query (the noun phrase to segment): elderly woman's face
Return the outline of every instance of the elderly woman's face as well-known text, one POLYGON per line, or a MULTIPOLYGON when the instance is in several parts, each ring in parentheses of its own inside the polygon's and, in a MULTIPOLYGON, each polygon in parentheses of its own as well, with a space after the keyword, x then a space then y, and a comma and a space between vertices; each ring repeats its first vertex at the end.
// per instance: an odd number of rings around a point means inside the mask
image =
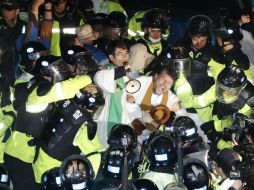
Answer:
POLYGON ((157 93, 155 94, 160 95, 168 91, 169 91, 173 84, 173 82, 174 82, 172 77, 165 72, 162 72, 162 73, 158 75, 158 74, 155 75, 154 80, 154 93, 157 93))

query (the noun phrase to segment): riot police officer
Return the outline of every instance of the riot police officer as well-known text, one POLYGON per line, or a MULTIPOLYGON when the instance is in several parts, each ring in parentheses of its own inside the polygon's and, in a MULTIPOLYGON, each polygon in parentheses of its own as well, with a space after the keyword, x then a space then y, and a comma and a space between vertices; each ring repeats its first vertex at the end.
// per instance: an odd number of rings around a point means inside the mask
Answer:
POLYGON ((61 179, 60 172, 60 168, 58 167, 54 167, 56 168, 53 168, 45 172, 42 177, 42 189, 47 190, 62 190, 64 189, 62 180, 61 179))
POLYGON ((137 135, 132 127, 128 125, 119 124, 115 124, 117 125, 114 125, 108 136, 108 142, 109 146, 113 147, 116 146, 122 146, 122 140, 125 138, 127 140, 127 144, 126 145, 129 150, 132 150, 136 148, 137 144, 137 135))
POLYGON ((219 174, 220 178, 213 183, 213 189, 218 190, 223 189, 227 190, 234 189, 240 189, 242 188, 242 184, 241 180, 230 179, 230 173, 235 167, 235 170, 240 163, 241 163, 240 158, 240 157, 234 150, 227 148, 224 149, 218 152, 216 159, 216 163, 215 168, 216 172, 219 174))
POLYGON ((7 76, 9 86, 10 85, 13 85, 16 77, 16 73, 17 67, 19 60, 18 52, 22 43, 22 36, 25 32, 26 28, 26 23, 19 18, 20 6, 19 1, 15 0, 4 0, 1 5, 1 9, 0 30, 0 37, 1 51, 3 51, 5 56, 2 57, 0 70, 7 76))
POLYGON ((124 146, 114 146, 108 148, 105 154, 105 159, 103 163, 102 164, 102 177, 98 176, 93 187, 94 190, 118 189, 127 188, 131 186, 130 182, 126 184, 127 186, 128 187, 123 187, 122 179, 123 181, 123 176, 129 179, 134 159, 134 154, 132 150, 128 150, 127 153, 123 147, 124 146), (122 175, 125 171, 127 176, 122 175), (127 159, 127 163, 125 163, 125 157, 127 159), (127 168, 125 168, 124 164, 126 164, 127 168))
MULTIPOLYGON (((224 128, 229 126, 234 123, 234 119, 230 118, 234 113, 241 113, 248 116, 252 113, 253 103, 253 86, 247 79, 245 75, 243 70, 236 66, 232 65, 227 67, 219 74, 214 93, 209 96, 213 96, 216 101, 213 104, 213 114, 215 119, 207 122, 201 125, 201 128, 206 134, 211 141, 218 140, 219 133, 223 131, 224 128)), ((222 149, 225 147, 232 147, 232 141, 226 142, 219 141, 217 148, 222 149)))
POLYGON ((32 71, 37 76, 34 80, 29 82, 24 90, 23 99, 18 108, 17 119, 14 131, 6 144, 5 153, 5 159, 7 167, 14 185, 14 189, 18 188, 33 189, 39 188, 34 182, 34 178, 31 164, 35 158, 36 148, 38 151, 38 142, 44 129, 45 124, 52 107, 52 103, 67 98, 73 97, 78 90, 91 83, 90 77, 83 75, 85 76, 76 77, 72 79, 65 80, 73 76, 68 67, 65 61, 54 56, 50 55, 51 56, 43 56, 36 60, 36 63, 32 71), (27 171, 24 176, 23 171, 27 171), (73 90, 70 91, 70 86, 73 90))
POLYGON ((223 69, 222 65, 218 63, 217 59, 214 52, 215 52, 214 48, 211 45, 210 40, 212 33, 212 22, 210 18, 204 15, 195 15, 189 19, 187 27, 187 31, 186 38, 184 38, 180 41, 175 44, 174 46, 184 47, 187 53, 191 56, 192 60, 191 70, 191 74, 188 80, 191 86, 194 95, 198 95, 203 93, 211 87, 216 79, 219 72, 223 69))
POLYGON ((63 161, 63 162, 60 168, 60 173, 61 179, 63 182, 65 189, 72 190, 78 190, 76 189, 83 190, 90 190, 92 189, 94 174, 95 176, 92 165, 88 159, 84 156, 77 155, 73 155, 68 157, 63 161))
POLYGON ((141 178, 146 179, 148 179, 152 181, 157 185, 159 189, 163 189, 167 184, 174 182, 176 182, 175 169, 175 165, 177 162, 177 153, 174 141, 168 134, 164 134, 161 132, 157 132, 153 134, 151 134, 147 141, 146 155, 150 163, 149 170, 142 175, 141 178))
POLYGON ((103 38, 99 38, 97 42, 97 47, 106 53, 108 52, 107 48, 108 44, 112 41, 123 40, 127 42, 125 43, 130 43, 130 42, 127 38, 128 20, 126 15, 122 13, 117 11, 114 11, 107 15, 104 31, 103 34, 103 38))
POLYGON ((175 134, 177 137, 181 139, 181 145, 182 153, 183 157, 190 158, 195 158, 200 160, 205 164, 207 165, 207 155, 209 148, 209 146, 204 142, 202 138, 198 133, 198 129, 194 121, 190 118, 186 116, 178 116, 172 123, 172 127, 174 128, 175 134))
POLYGON ((186 159, 184 162, 183 171, 183 175, 184 183, 188 189, 188 190, 192 190, 199 189, 209 190, 210 187, 209 182, 209 172, 207 167, 204 163, 197 159, 186 159))
POLYGON ((223 57, 221 61, 223 63, 227 66, 231 65, 232 64, 237 65, 242 69, 244 70, 245 74, 249 80, 253 83, 254 81, 250 62, 248 56, 241 51, 241 46, 239 42, 243 37, 240 26, 238 24, 223 17, 216 23, 214 30, 215 35, 217 39, 217 44, 218 44, 221 51, 223 57))
POLYGON ((6 78, 7 77, 3 75, 1 71, 0 72, 0 123, 1 127, 0 132, 0 163, 4 163, 4 159, 3 159, 5 144, 11 133, 11 130, 14 124, 15 118, 16 118, 15 111, 12 104, 12 98, 11 88, 10 88, 6 78))
POLYGON ((62 56, 65 61, 66 59, 66 62, 72 65, 74 70, 73 72, 77 75, 87 74, 91 74, 95 73, 98 69, 98 67, 96 63, 91 54, 88 53, 84 48, 80 46, 75 45, 69 47, 64 51, 62 56))
POLYGON ((36 182, 41 184, 41 177, 44 172, 55 167, 59 167, 65 158, 71 155, 83 153, 90 159, 95 173, 97 174, 101 157, 102 146, 99 142, 98 138, 96 135, 97 129, 97 125, 94 121, 102 108, 100 107, 104 105, 104 100, 100 89, 94 85, 88 85, 77 93, 73 99, 66 100, 59 103, 53 115, 49 119, 41 139, 41 149, 40 147, 38 158, 33 166, 36 182))
MULTIPOLYGON (((28 74, 33 75, 36 74, 32 72, 33 69, 35 65, 37 59, 44 55, 49 55, 51 54, 49 50, 41 43, 37 41, 29 41, 22 46, 20 50, 20 68, 22 72, 21 74, 25 75, 25 73, 30 73, 28 74)), ((28 76, 27 80, 31 79, 32 76, 30 76, 30 79, 28 76)), ((20 76, 23 78, 25 78, 25 76, 20 76)))
MULTIPOLYGON (((190 54, 194 54, 188 51, 185 47, 181 46, 170 46, 165 50, 164 55, 168 61, 168 64, 174 63, 173 64, 178 74, 178 78, 175 83, 174 88, 177 95, 181 101, 182 106, 187 109, 187 112, 194 113, 198 113, 202 120, 207 121, 211 119, 211 109, 209 106, 205 106, 201 107, 195 106, 195 101, 192 100, 192 96, 201 95, 210 89, 215 82, 216 78, 219 73, 225 66, 216 62, 208 56, 208 57, 206 53, 202 54, 202 52, 198 53, 201 50, 197 50, 197 55, 203 58, 202 59, 194 57, 192 58, 190 54), (208 58, 204 63, 203 57, 208 58)), ((201 49, 206 49, 205 47, 201 49)))
POLYGON ((156 56, 160 55, 162 51, 167 46, 167 42, 163 39, 162 40, 162 35, 165 33, 169 26, 168 19, 166 12, 161 9, 157 8, 155 8, 149 10, 145 13, 143 18, 141 24, 142 31, 144 31, 144 36, 139 39, 135 40, 139 43, 144 43, 148 48, 149 52, 155 55, 156 56))

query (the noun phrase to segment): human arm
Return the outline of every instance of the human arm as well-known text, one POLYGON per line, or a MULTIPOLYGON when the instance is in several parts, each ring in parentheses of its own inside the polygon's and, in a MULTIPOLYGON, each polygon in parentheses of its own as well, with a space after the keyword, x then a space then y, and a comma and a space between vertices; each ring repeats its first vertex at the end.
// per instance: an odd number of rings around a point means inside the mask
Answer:
POLYGON ((0 111, 0 137, 2 137, 7 129, 11 126, 12 126, 13 122, 14 122, 15 118, 16 117, 15 112, 12 106, 13 105, 8 105, 6 106, 1 108, 0 111))
POLYGON ((37 88, 30 94, 28 98, 27 105, 34 104, 45 104, 50 103, 61 100, 65 99, 69 99, 74 97, 77 92, 84 87, 90 84, 91 84, 92 81, 90 77, 86 75, 81 75, 83 76, 77 76, 74 78, 69 79, 61 82, 55 83, 48 93, 46 95, 42 96, 38 96, 37 92, 37 88))

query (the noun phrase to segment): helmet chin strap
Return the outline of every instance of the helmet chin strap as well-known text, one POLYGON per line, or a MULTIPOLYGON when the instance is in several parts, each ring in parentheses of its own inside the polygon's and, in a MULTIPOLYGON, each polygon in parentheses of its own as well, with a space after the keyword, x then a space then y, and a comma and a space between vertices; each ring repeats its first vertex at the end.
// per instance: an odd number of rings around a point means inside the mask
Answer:
POLYGON ((231 42, 227 44, 226 45, 223 39, 222 41, 221 52, 224 53, 225 53, 224 48, 230 45, 234 44, 234 42, 231 42))

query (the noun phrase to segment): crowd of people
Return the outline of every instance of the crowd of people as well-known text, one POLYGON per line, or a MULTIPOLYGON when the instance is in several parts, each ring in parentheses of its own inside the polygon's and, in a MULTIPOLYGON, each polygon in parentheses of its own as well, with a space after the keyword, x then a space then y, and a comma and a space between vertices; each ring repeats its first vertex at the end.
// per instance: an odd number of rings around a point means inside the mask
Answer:
POLYGON ((242 11, 237 19, 233 19, 226 9, 212 19, 207 15, 193 15, 188 20, 184 37, 171 42, 170 35, 176 33, 170 25, 170 11, 160 8, 141 10, 130 18, 118 0, 34 0, 28 3, 27 12, 21 12, 20 2, 16 0, 1 0, 0 5, 1 10, 0 31, 0 166, 0 189, 27 190, 107 190, 111 189, 132 190, 229 190, 254 189, 254 85, 254 59, 252 50, 254 49, 254 26, 250 12, 242 11))

